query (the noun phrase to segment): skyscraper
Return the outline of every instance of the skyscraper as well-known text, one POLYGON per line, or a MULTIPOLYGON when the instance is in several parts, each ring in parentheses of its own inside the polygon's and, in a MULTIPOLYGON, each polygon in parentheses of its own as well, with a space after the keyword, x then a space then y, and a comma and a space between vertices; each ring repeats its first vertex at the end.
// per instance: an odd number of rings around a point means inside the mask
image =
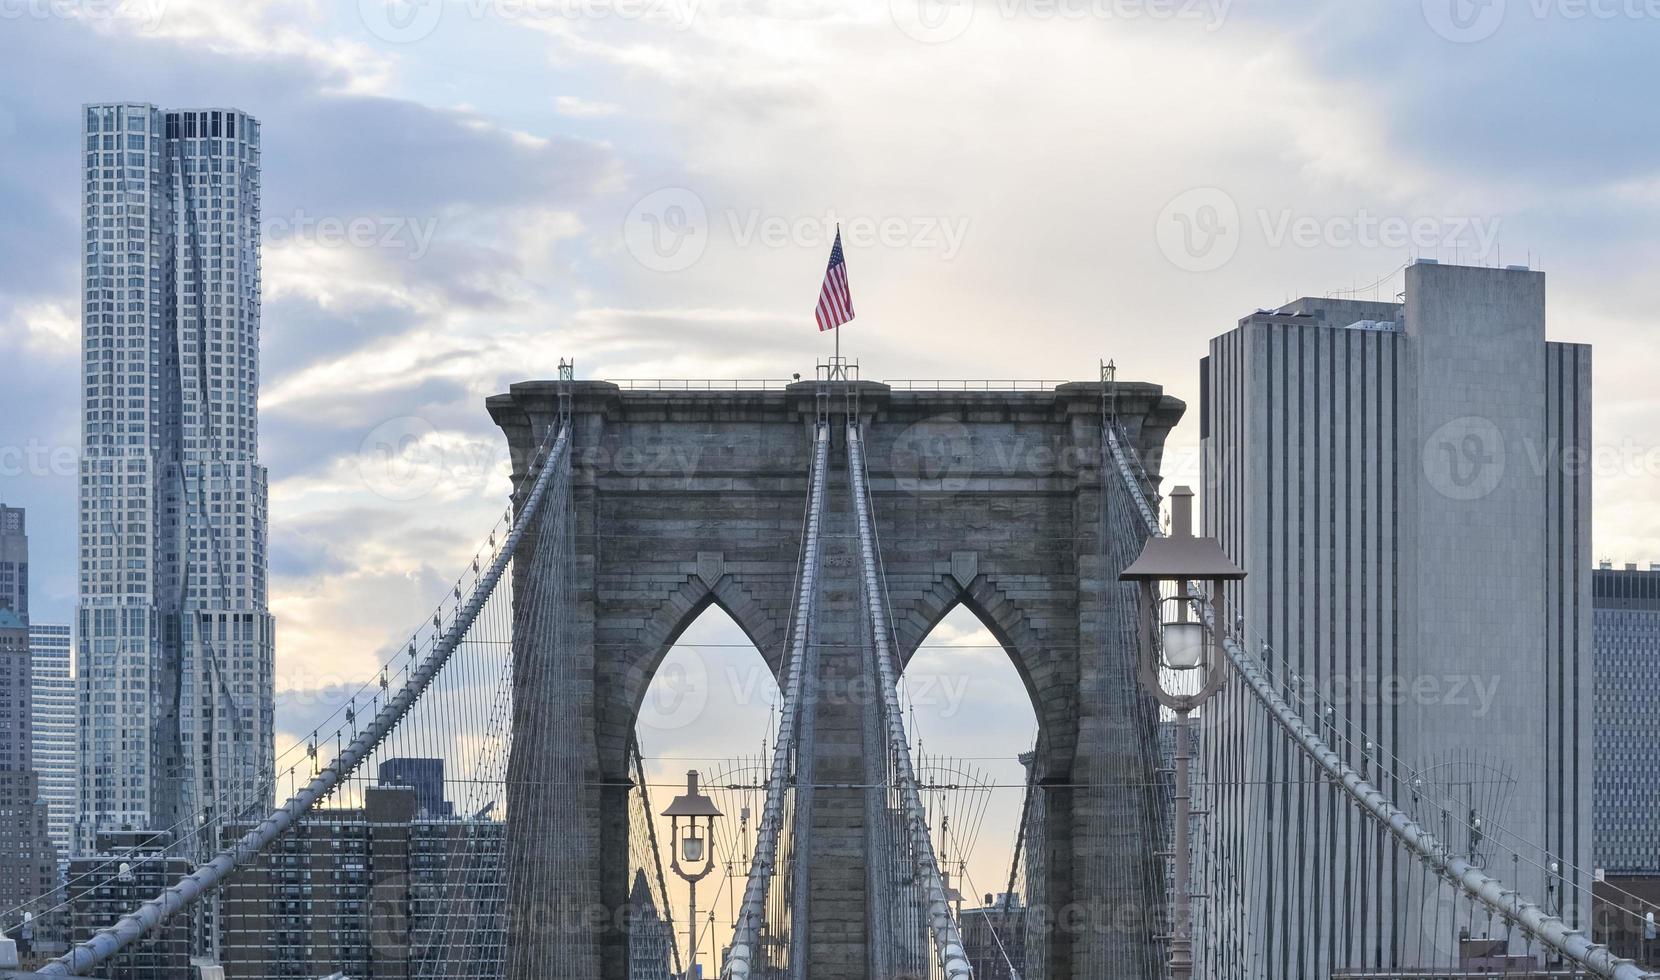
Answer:
MULTIPOLYGON (((1404 304, 1309 298, 1243 318, 1236 329, 1213 340, 1200 372, 1206 530, 1250 576, 1229 595, 1228 622, 1236 617, 1287 697, 1348 761, 1452 849, 1584 929, 1589 927, 1591 765, 1590 498, 1590 349, 1545 340, 1545 276, 1529 270, 1452 267, 1421 260, 1407 269, 1404 304)), ((1235 680, 1205 707, 1206 826, 1197 868, 1209 915, 1201 974, 1314 978, 1342 968, 1389 969, 1457 963, 1459 928, 1479 939, 1493 926, 1432 879, 1304 762, 1235 680)))
POLYGON ((80 470, 78 653, 82 727, 78 839, 86 847, 105 829, 168 829, 199 810, 269 799, 256 778, 272 764, 273 621, 267 611, 267 474, 258 461, 257 420, 260 308, 260 133, 258 121, 236 109, 164 110, 147 104, 88 105, 84 112, 83 452, 80 470))
POLYGON ((78 727, 75 683, 72 673, 72 639, 70 626, 36 623, 29 624, 31 666, 33 763, 39 778, 39 794, 49 807, 49 828, 60 866, 64 867, 72 851, 78 774, 76 751, 78 727))
POLYGON ((29 617, 28 599, 28 543, 24 509, 0 505, 0 608, 11 608, 25 624, 29 617))
POLYGON ((415 789, 419 813, 426 818, 448 817, 453 815, 453 805, 445 799, 444 759, 440 758, 395 757, 380 762, 377 774, 379 784, 384 787, 399 786, 415 789))
MULTIPOLYGON (((49 811, 42 782, 36 771, 35 641, 38 635, 47 646, 50 629, 28 623, 29 547, 24 509, 0 506, 0 909, 17 909, 56 886, 59 860, 49 834, 49 811)), ((74 770, 73 745, 71 741, 68 763, 72 779, 74 770)), ((9 928, 17 923, 8 919, 0 927, 9 928)), ((73 715, 69 735, 73 738, 73 715)))
POLYGON ((1617 570, 1606 564, 1593 573, 1594 631, 1596 665, 1595 734, 1595 865, 1613 875, 1660 876, 1660 565, 1641 571, 1634 563, 1617 570))
POLYGON ((0 928, 9 930, 19 925, 27 905, 51 890, 57 883, 56 856, 48 834, 48 807, 40 801, 36 775, 33 770, 30 725, 30 669, 28 629, 14 610, 0 607, 0 720, 5 721, 0 727, 0 911, 5 912, 0 928))

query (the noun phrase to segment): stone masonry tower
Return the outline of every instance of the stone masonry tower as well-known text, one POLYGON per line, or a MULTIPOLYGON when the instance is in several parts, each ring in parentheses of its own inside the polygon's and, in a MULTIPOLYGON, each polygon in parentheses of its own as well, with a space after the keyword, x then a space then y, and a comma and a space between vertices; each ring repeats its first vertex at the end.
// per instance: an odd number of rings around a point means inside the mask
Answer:
MULTIPOLYGON (((844 438, 849 409, 862 419, 872 499, 901 667, 941 618, 959 603, 972 609, 1004 647, 1026 686, 1041 725, 1034 769, 1042 800, 1041 913, 1051 925, 1039 944, 1046 977, 1156 975, 1155 924, 1145 913, 1163 870, 1150 845, 1158 815, 1150 799, 1121 787, 1150 784, 1157 764, 1156 714, 1136 684, 1116 564, 1141 542, 1114 542, 1103 469, 1103 389, 1087 382, 1029 391, 914 391, 865 382, 833 412, 817 599, 818 695, 871 683, 844 438)), ((626 980, 628 937, 620 927, 574 941, 567 927, 583 909, 622 909, 629 899, 626 799, 632 779, 626 748, 649 681, 678 635, 711 603, 718 603, 749 636, 777 676, 783 664, 809 486, 817 392, 812 382, 767 390, 686 391, 623 389, 607 382, 520 383, 487 404, 509 441, 519 486, 539 439, 558 416, 561 389, 568 396, 572 421, 569 555, 561 565, 569 624, 560 650, 522 649, 515 667, 515 742, 509 777, 518 797, 511 805, 509 977, 530 980, 557 964, 562 976, 626 980), (536 803, 536 787, 559 779, 591 787, 572 826, 557 826, 536 803)), ((810 980, 854 980, 887 976, 876 910, 885 899, 869 853, 883 756, 873 698, 810 696, 814 752, 809 914, 804 924, 810 980)), ((1184 407, 1151 384, 1117 384, 1116 415, 1154 474, 1165 437, 1184 407)), ((538 533, 531 549, 555 547, 538 533)))

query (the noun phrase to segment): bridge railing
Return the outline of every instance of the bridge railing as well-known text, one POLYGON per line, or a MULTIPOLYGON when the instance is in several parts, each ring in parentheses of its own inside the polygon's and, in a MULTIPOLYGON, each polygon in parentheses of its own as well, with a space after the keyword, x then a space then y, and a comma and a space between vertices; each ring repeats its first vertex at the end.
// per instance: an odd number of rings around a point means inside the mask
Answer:
POLYGON ((896 391, 968 392, 1018 392, 1023 391, 1046 392, 1071 382, 1062 380, 984 379, 887 379, 879 382, 896 391))
MULTIPOLYGON (((1063 385, 1075 383, 1069 379, 885 379, 877 382, 897 391, 952 392, 1050 392, 1063 385)), ((626 391, 780 391, 801 383, 801 379, 768 379, 604 378, 604 382, 615 385, 626 391)))
POLYGON ((796 379, 655 379, 607 378, 601 380, 627 391, 780 391, 800 382, 796 379))
MULTIPOLYGON (((811 626, 816 599, 821 517, 825 490, 830 428, 821 422, 816 432, 811 487, 804 530, 802 553, 779 724, 753 856, 722 977, 745 980, 770 964, 763 963, 762 930, 768 922, 769 891, 775 878, 788 877, 805 880, 798 866, 792 876, 781 876, 781 856, 787 844, 781 842, 787 817, 796 829, 811 817, 810 779, 796 781, 792 816, 788 799, 797 759, 810 758, 811 744, 797 744, 798 722, 804 713, 801 696, 805 678, 815 669, 811 626)), ((781 914, 786 906, 776 901, 771 907, 781 914)))
POLYGON ((858 533, 863 590, 881 699, 881 717, 887 744, 888 762, 908 834, 906 849, 914 863, 928 927, 932 935, 936 959, 946 980, 971 980, 973 972, 965 951, 958 922, 952 910, 930 834, 926 810, 922 801, 898 695, 898 676, 887 609, 888 592, 881 571, 880 552, 876 542, 862 436, 857 422, 848 425, 848 474, 858 533))

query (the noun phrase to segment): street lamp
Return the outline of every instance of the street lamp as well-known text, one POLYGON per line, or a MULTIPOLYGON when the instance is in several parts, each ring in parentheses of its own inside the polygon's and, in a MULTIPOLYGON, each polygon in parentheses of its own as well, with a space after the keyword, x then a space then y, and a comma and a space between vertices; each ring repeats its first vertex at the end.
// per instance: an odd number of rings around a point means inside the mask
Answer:
POLYGON ((1219 624, 1222 583, 1244 579, 1246 573, 1227 558, 1214 538, 1196 538, 1192 532, 1192 490, 1178 485, 1171 493, 1171 531, 1168 536, 1148 538, 1138 559, 1122 572, 1119 579, 1139 584, 1140 679, 1159 703, 1175 712, 1175 793, 1174 848, 1176 890, 1170 965, 1171 980, 1190 980, 1193 968, 1190 922, 1191 887, 1188 837, 1191 803, 1189 776, 1191 753, 1189 713, 1214 694, 1226 677, 1218 633, 1206 627, 1193 610, 1193 583, 1207 582, 1219 624), (1162 687, 1162 668, 1177 672, 1202 671, 1197 692, 1180 694, 1162 687))
POLYGON ((697 976, 697 922, 696 883, 711 873, 715 865, 711 839, 713 820, 723 815, 710 798, 699 791, 699 773, 694 769, 687 774, 687 792, 674 798, 661 815, 671 818, 670 839, 671 869, 688 884, 690 894, 688 924, 688 959, 686 977, 697 976), (690 871, 682 866, 682 859, 688 867, 699 870, 690 871))

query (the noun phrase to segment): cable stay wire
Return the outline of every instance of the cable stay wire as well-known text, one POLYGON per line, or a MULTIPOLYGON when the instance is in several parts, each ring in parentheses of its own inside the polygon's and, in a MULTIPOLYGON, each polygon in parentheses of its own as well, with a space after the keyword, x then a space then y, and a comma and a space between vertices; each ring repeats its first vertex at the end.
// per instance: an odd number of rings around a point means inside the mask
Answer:
MULTIPOLYGON (((395 695, 388 695, 371 722, 300 790, 239 839, 225 846, 214 858, 123 917, 46 965, 41 972, 47 975, 78 974, 95 968, 174 914, 193 905, 222 883, 232 871, 271 845, 297 824, 318 802, 335 794, 343 785, 350 787, 350 776, 372 751, 391 735, 459 649, 505 573, 523 537, 537 516, 554 472, 568 469, 569 429, 562 425, 553 428, 531 464, 541 463, 506 542, 474 584, 464 603, 458 585, 453 619, 446 628, 438 616, 434 623, 435 642, 425 658, 417 658, 412 644, 408 678, 395 695)), ((308 755, 315 759, 318 747, 314 739, 308 747, 308 755)))

